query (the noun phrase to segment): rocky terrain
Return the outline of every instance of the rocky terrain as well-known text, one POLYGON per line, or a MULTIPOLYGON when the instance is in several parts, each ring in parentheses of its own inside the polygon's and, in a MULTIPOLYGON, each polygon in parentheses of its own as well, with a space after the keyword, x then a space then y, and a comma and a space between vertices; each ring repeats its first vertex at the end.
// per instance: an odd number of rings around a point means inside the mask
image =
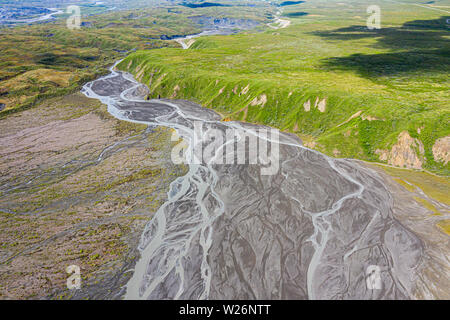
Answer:
POLYGON ((183 167, 173 165, 170 159, 171 144, 168 130, 121 122, 112 118, 101 104, 80 94, 75 94, 59 98, 54 98, 34 109, 1 120, 0 167, 1 176, 0 219, 2 230, 0 237, 0 299, 81 298, 113 299, 121 296, 124 284, 131 275, 128 271, 140 255, 136 248, 144 226, 167 197, 166 193, 170 182, 185 171, 183 167), (70 264, 81 267, 82 289, 75 292, 66 289, 67 268, 70 264))

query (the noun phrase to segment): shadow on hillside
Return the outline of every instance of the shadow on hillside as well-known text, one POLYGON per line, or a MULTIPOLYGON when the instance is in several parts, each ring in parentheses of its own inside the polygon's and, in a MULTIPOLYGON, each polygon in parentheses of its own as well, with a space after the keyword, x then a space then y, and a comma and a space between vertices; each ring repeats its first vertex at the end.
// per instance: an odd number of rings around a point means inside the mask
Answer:
POLYGON ((391 49, 392 52, 377 54, 365 54, 357 53, 344 57, 334 57, 323 60, 324 65, 331 69, 355 70, 364 76, 373 76, 392 75, 410 72, 425 71, 448 72, 450 64, 450 47, 448 39, 450 25, 446 23, 450 17, 446 16, 435 20, 418 20, 405 23, 399 27, 382 28, 377 30, 370 30, 365 26, 352 26, 324 32, 314 32, 314 34, 332 40, 344 41, 371 38, 377 39, 373 47, 384 49, 391 49))
POLYGON ((300 4, 306 2, 304 1, 285 1, 281 3, 280 2, 280 6, 286 6, 300 4))
POLYGON ((94 61, 99 58, 96 56, 88 56, 69 54, 57 54, 50 52, 45 52, 47 53, 37 54, 34 59, 34 63, 49 66, 55 66, 70 67, 81 68, 88 67, 85 62, 94 61))
POLYGON ((309 14, 306 12, 293 12, 292 13, 288 13, 284 14, 285 17, 296 18, 294 17, 299 17, 304 16, 309 14))
POLYGON ((184 2, 180 5, 191 8, 196 8, 215 7, 230 7, 230 5, 218 3, 206 2, 198 3, 200 4, 194 3, 188 3, 184 2))

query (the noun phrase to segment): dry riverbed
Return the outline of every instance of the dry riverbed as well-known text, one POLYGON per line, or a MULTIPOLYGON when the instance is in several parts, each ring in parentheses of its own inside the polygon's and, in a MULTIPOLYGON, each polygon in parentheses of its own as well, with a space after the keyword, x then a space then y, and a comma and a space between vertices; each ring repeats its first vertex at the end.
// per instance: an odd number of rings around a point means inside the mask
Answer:
POLYGON ((49 100, 37 107, 0 120, 0 227, 0 299, 33 299, 48 298, 53 299, 84 298, 109 299, 120 298, 139 253, 136 249, 144 226, 164 201, 171 181, 185 173, 186 168, 174 165, 170 159, 171 146, 169 129, 160 128, 152 129, 145 126, 116 120, 107 113, 105 106, 78 93, 49 100), (82 288, 75 293, 66 288, 66 281, 69 275, 65 271, 68 265, 77 265, 81 268, 82 288))

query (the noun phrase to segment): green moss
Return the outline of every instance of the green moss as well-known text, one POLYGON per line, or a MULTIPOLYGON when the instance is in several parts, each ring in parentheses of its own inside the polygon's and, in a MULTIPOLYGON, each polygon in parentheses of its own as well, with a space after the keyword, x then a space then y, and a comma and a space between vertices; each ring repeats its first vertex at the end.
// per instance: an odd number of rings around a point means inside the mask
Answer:
POLYGON ((159 176, 163 173, 163 169, 159 168, 155 169, 142 169, 137 172, 127 176, 123 177, 112 182, 104 186, 100 186, 100 188, 96 190, 96 192, 109 190, 121 185, 127 183, 157 176, 159 176))
POLYGON ((435 175, 427 172, 421 171, 416 171, 404 169, 388 167, 386 166, 378 166, 381 168, 387 173, 392 176, 406 181, 410 184, 421 189, 428 196, 436 200, 445 204, 450 205, 450 198, 449 193, 450 187, 450 183, 448 178, 435 175))
POLYGON ((417 189, 412 185, 399 178, 394 178, 395 181, 401 185, 406 189, 411 192, 413 192, 417 189))
POLYGON ((442 220, 436 224, 438 225, 437 226, 443 230, 447 235, 450 235, 450 219, 445 219, 447 220, 442 220))
POLYGON ((414 199, 427 209, 434 213, 432 214, 435 215, 441 215, 441 214, 436 208, 433 204, 426 200, 422 198, 416 197, 414 197, 414 199))

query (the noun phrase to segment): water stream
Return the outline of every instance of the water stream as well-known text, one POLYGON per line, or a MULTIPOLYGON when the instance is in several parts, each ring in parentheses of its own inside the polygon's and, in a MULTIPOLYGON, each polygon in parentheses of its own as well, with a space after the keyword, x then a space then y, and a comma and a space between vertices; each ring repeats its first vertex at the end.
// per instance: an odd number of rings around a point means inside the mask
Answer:
MULTIPOLYGON (((392 217, 392 200, 381 180, 374 172, 350 160, 334 159, 303 146, 298 138, 290 134, 280 132, 276 137, 267 133, 270 128, 234 121, 223 123, 217 113, 185 100, 145 99, 148 89, 131 76, 112 67, 110 74, 86 84, 82 90, 86 96, 99 99, 112 115, 122 120, 172 128, 184 140, 185 154, 195 153, 195 146, 216 143, 212 153, 203 161, 190 161, 188 173, 171 184, 167 202, 161 206, 143 232, 139 247, 141 256, 127 285, 125 299, 360 299, 407 298, 411 296, 416 275, 415 270, 423 251, 419 240, 392 217), (261 145, 265 143, 271 151, 277 151, 277 170, 271 174, 263 174, 268 163, 221 163, 217 158, 225 158, 245 136, 252 137, 261 145), (366 285, 366 268, 376 265, 383 287, 374 289, 366 285), (200 122, 203 132, 201 138, 196 128, 200 122), (231 138, 225 133, 231 131, 237 133, 231 138)), ((251 145, 244 152, 249 154, 251 145)))

